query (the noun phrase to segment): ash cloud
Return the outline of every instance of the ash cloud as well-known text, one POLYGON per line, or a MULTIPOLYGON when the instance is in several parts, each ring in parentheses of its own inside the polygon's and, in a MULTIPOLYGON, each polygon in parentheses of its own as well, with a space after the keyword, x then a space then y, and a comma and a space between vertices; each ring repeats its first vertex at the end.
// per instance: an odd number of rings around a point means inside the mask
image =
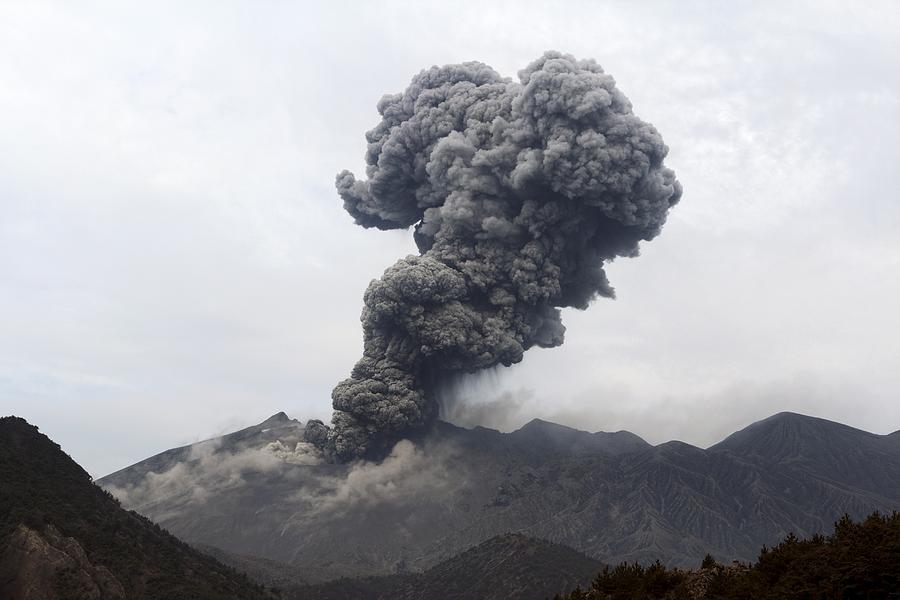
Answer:
POLYGON ((465 484, 464 470, 453 463, 459 451, 452 443, 445 442, 417 445, 407 439, 399 441, 383 460, 377 462, 360 460, 340 465, 327 465, 321 452, 308 442, 290 443, 278 439, 263 445, 231 450, 222 447, 220 439, 197 443, 184 458, 158 472, 149 471, 133 484, 103 486, 127 508, 152 515, 154 520, 162 522, 180 517, 187 508, 210 503, 215 506, 215 497, 232 493, 245 486, 259 486, 259 475, 290 481, 295 491, 285 496, 295 508, 291 518, 300 520, 339 518, 351 511, 373 509, 387 505, 398 507, 413 505, 424 496, 446 495, 465 484))
POLYGON ((420 496, 444 495, 448 491, 462 486, 464 482, 460 471, 450 466, 456 450, 449 446, 418 446, 408 440, 400 440, 384 459, 378 462, 368 461, 357 461, 350 464, 348 470, 338 476, 319 476, 316 486, 306 486, 294 498, 308 508, 303 513, 303 518, 319 517, 325 514, 338 517, 357 507, 369 507, 385 504, 414 505, 420 496))
POLYGON ((491 397, 475 400, 466 398, 441 401, 441 418, 446 421, 455 425, 469 429, 480 426, 504 432, 510 432, 522 426, 528 420, 522 417, 527 411, 527 406, 534 401, 535 395, 531 390, 523 389, 512 391, 504 391, 491 397))
POLYGON ((440 407, 439 416, 441 420, 466 428, 480 426, 507 432, 515 430, 537 415, 527 416, 529 412, 534 412, 535 394, 533 390, 522 387, 514 389, 501 389, 501 381, 499 377, 499 368, 492 368, 470 375, 462 375, 448 378, 435 392, 434 396, 440 407))
MULTIPOLYGON (((193 445, 185 458, 160 471, 150 471, 137 482, 120 485, 104 485, 105 489, 115 496, 127 508, 143 512, 151 509, 160 502, 176 505, 204 504, 211 496, 245 485, 249 475, 284 472, 284 464, 308 466, 321 464, 324 460, 321 452, 308 442, 292 444, 277 440, 260 447, 248 448, 232 451, 222 449, 222 439, 215 439, 193 445)), ((158 521, 173 515, 155 515, 158 521)))
POLYGON ((383 120, 367 134, 366 180, 359 180, 347 170, 337 176, 336 185, 345 207, 359 226, 382 229, 415 227, 414 239, 421 255, 404 257, 369 285, 363 300, 364 352, 348 379, 338 384, 332 394, 334 412, 331 429, 320 422, 309 423, 306 438, 336 460, 383 456, 400 438, 431 423, 439 412, 434 390, 449 376, 518 363, 530 347, 556 347, 564 341, 560 307, 586 308, 596 296, 614 297, 603 266, 613 258, 637 256, 639 243, 658 236, 669 209, 680 200, 681 186, 663 162, 668 150, 656 128, 635 116, 627 98, 596 62, 549 51, 518 73, 518 82, 503 77, 485 64, 474 62, 427 69, 418 74, 403 93, 383 97, 377 106, 383 120))

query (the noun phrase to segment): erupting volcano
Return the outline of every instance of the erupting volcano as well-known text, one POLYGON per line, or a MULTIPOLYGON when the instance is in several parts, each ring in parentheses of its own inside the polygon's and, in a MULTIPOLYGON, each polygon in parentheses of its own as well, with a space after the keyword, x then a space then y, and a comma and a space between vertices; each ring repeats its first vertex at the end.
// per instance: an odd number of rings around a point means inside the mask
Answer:
POLYGON ((335 461, 380 456, 405 434, 428 425, 439 412, 433 391, 446 376, 517 363, 531 346, 554 347, 564 343, 560 307, 586 308, 594 298, 615 296, 604 270, 605 261, 638 255, 640 242, 658 236, 670 208, 679 201, 682 189, 673 171, 662 164, 668 150, 656 128, 635 116, 629 100, 596 62, 549 51, 518 74, 518 82, 503 77, 487 65, 475 62, 431 68, 418 74, 403 93, 383 97, 377 106, 383 120, 368 134, 366 181, 345 170, 335 180, 345 208, 361 227, 384 229, 415 227, 415 241, 421 255, 402 258, 366 289, 363 308, 364 352, 348 379, 338 384, 332 393, 334 412, 331 428, 316 420, 307 424, 306 437, 335 461))

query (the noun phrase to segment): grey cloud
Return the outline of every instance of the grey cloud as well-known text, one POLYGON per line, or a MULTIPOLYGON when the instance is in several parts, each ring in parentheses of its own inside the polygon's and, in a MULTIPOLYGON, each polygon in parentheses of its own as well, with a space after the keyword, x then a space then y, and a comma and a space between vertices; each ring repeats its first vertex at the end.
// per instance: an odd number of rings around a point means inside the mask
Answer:
POLYGON ((345 208, 360 226, 384 229, 415 227, 415 239, 420 255, 401 259, 366 289, 363 308, 364 352, 348 378, 333 389, 333 429, 313 422, 309 439, 339 460, 383 455, 402 435, 428 424, 438 415, 434 392, 451 375, 518 363, 528 348, 560 346, 565 330, 560 317, 560 307, 586 308, 595 297, 615 295, 603 269, 606 261, 638 255, 639 241, 654 239, 664 224, 669 208, 680 200, 681 186, 663 162, 668 150, 656 129, 633 114, 630 102, 596 62, 549 51, 520 72, 518 83, 502 77, 485 64, 472 62, 423 70, 402 94, 384 96, 377 106, 383 120, 368 135, 366 180, 361 181, 345 170, 335 180, 345 208))

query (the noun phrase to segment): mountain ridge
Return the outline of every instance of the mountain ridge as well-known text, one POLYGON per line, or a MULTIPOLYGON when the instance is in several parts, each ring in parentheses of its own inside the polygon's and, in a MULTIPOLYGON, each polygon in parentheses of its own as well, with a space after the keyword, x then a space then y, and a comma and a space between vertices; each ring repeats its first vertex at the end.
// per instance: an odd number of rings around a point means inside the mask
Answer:
MULTIPOLYGON (((527 432, 536 431, 544 433, 548 430, 556 430, 570 432, 574 435, 591 436, 622 436, 633 441, 637 449, 657 447, 674 442, 695 448, 707 450, 728 449, 726 444, 741 433, 754 431, 759 426, 784 420, 811 420, 825 424, 829 424, 878 438, 900 438, 900 429, 886 434, 878 434, 820 417, 789 411, 782 411, 754 422, 745 427, 725 436, 723 439, 704 448, 678 439, 669 440, 655 444, 651 444, 638 435, 628 430, 606 431, 587 431, 535 417, 513 431, 505 432, 495 429, 478 425, 468 428, 443 421, 438 422, 436 426, 474 432, 484 432, 508 436, 521 436, 527 432)), ((302 429, 303 421, 289 417, 285 411, 279 411, 257 424, 248 426, 233 432, 168 449, 97 478, 98 481, 112 479, 120 473, 133 469, 137 466, 164 456, 176 456, 201 444, 223 440, 239 438, 257 432, 266 425, 276 425, 295 424, 302 429)))
MULTIPOLYGON (((239 485, 218 487, 224 476, 201 460, 176 463, 187 475, 179 493, 147 503, 139 495, 149 467, 142 462, 99 481, 114 491, 131 490, 138 508, 188 540, 292 564, 311 582, 350 576, 423 571, 495 535, 510 531, 563 544, 605 562, 661 560, 668 565, 695 565, 708 551, 724 559, 751 560, 762 545, 774 543, 791 531, 804 536, 824 531, 845 512, 857 517, 879 510, 900 509, 900 447, 893 439, 813 417, 782 413, 748 426, 705 450, 677 440, 653 446, 631 434, 598 435, 536 419, 511 434, 485 428, 466 429, 441 422, 377 466, 371 463, 267 466, 265 471, 245 470, 227 475, 239 485), (199 485, 214 489, 202 503, 192 500, 191 490, 199 485), (373 487, 350 489, 361 482, 373 487)), ((216 466, 246 459, 248 448, 258 455, 273 443, 291 447, 302 439, 302 425, 294 421, 281 428, 252 426, 238 443, 220 444, 213 454, 216 466)))

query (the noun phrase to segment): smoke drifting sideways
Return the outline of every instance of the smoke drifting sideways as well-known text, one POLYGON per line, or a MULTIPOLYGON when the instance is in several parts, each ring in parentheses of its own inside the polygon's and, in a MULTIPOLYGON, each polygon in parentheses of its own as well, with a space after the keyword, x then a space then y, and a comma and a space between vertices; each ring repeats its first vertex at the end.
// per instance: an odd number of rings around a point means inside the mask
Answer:
POLYGON ((433 392, 446 377, 519 362, 530 347, 558 347, 565 339, 560 307, 584 309, 598 296, 615 297, 604 271, 605 261, 638 255, 639 242, 657 237, 670 209, 683 193, 673 171, 662 164, 669 150, 655 128, 634 115, 629 101, 597 63, 550 51, 521 71, 516 83, 478 61, 432 68, 420 72, 402 94, 384 96, 377 105, 383 120, 367 134, 366 181, 345 170, 335 178, 345 208, 360 226, 385 230, 412 226, 420 255, 403 258, 367 287, 361 319, 364 331, 364 352, 348 379, 334 387, 332 428, 316 420, 307 425, 306 437, 334 461, 383 456, 400 439, 431 424, 439 410, 433 392))

